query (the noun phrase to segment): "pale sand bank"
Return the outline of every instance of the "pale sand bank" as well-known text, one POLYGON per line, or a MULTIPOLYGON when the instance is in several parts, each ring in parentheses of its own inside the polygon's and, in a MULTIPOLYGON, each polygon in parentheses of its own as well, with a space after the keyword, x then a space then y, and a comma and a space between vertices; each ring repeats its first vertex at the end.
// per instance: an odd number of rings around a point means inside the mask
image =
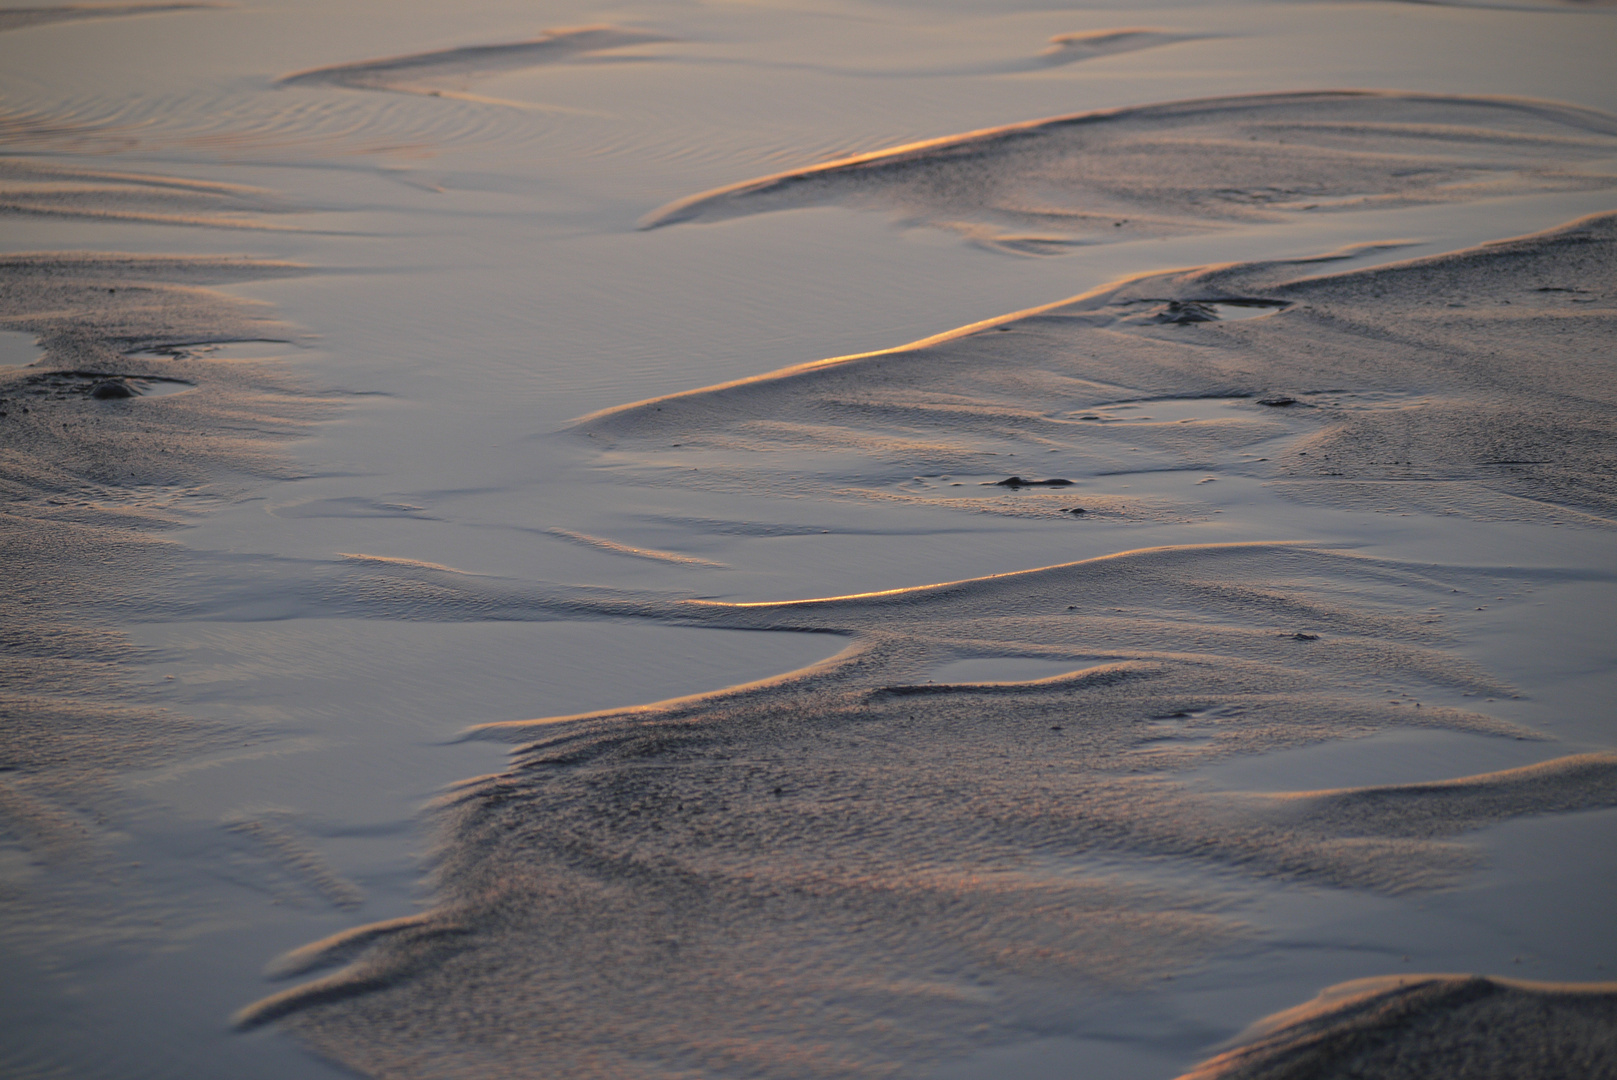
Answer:
MULTIPOLYGON (((1076 486, 962 499, 961 481, 1041 469, 1081 482, 1110 473, 1208 468, 1266 480, 1294 497, 1346 505, 1416 507, 1486 519, 1565 517, 1608 524, 1617 513, 1617 399, 1613 398, 1609 348, 1617 323, 1617 217, 1605 214, 1536 235, 1446 255, 1332 275, 1327 259, 1210 267, 1143 277, 1100 288, 1075 299, 952 331, 899 349, 821 361, 762 376, 612 409, 583 419, 575 428, 642 484, 797 491, 1054 518, 1074 505, 1105 514, 1124 500, 1076 486), (1219 304, 1267 312, 1256 318, 1221 318, 1219 304)), ((1175 509, 1127 499, 1141 519, 1175 509)))
POLYGON ((1358 980, 1331 987, 1311 1001, 1263 1020, 1236 1040, 1237 1046, 1196 1067, 1180 1080, 1331 1080, 1364 1077, 1392 1080, 1441 1077, 1451 1080, 1533 1077, 1590 1080, 1610 1076, 1617 1061, 1617 983, 1557 984, 1469 975, 1404 975, 1358 980))
MULTIPOLYGON (((1426 686, 1507 691, 1445 651, 1437 628, 1378 606, 1381 594, 1446 596, 1461 581, 1378 561, 1283 545, 1149 550, 1048 569, 864 596, 750 605, 599 598, 597 611, 699 620, 708 625, 841 633, 854 641, 839 657, 782 678, 641 708, 481 728, 479 734, 523 743, 512 771, 470 782, 445 802, 437 907, 424 918, 339 936, 328 960, 342 962, 368 946, 349 969, 257 1004, 241 1017, 249 1025, 281 1017, 323 1055, 370 1074, 516 1076, 538 1059, 556 1076, 655 1076, 785 1070, 796 1076, 875 1076, 1005 1041, 1040 994, 1079 1000, 1137 988, 1243 939, 1250 931, 1223 909, 1256 883, 1294 881, 1397 894, 1451 883, 1474 862, 1463 833, 1508 817, 1617 805, 1617 758, 1596 753, 1444 784, 1265 796, 1199 791, 1174 776, 1220 757, 1416 724, 1518 739, 1536 736, 1473 711, 1392 706, 1362 690, 1387 670, 1426 686), (940 661, 995 654, 1068 660, 1069 674, 1022 683, 936 684, 917 680, 940 661), (1196 887, 1162 885, 1160 866, 1203 867, 1196 887)), ((453 571, 396 565, 385 572, 429 584, 452 611, 453 571)), ((304 972, 322 960, 312 947, 283 965, 304 972)))
POLYGON ((1032 121, 868 153, 744 182, 676 201, 644 217, 642 229, 832 204, 887 212, 905 223, 949 228, 984 246, 1024 255, 1058 255, 1079 245, 1210 230, 1232 224, 1281 220, 1286 214, 1334 212, 1449 202, 1539 191, 1594 190, 1614 186, 1608 163, 1617 151, 1617 116, 1553 102, 1365 91, 1266 94, 1168 103, 1032 121))
POLYGON ((548 30, 535 40, 464 47, 333 65, 282 76, 278 83, 285 86, 321 85, 435 95, 464 89, 474 78, 541 65, 572 61, 635 45, 668 41, 665 36, 610 26, 593 26, 548 30))
POLYGON ((135 3, 71 4, 35 7, 20 7, 0 9, 0 32, 59 22, 223 8, 229 6, 221 3, 193 2, 170 3, 135 3))

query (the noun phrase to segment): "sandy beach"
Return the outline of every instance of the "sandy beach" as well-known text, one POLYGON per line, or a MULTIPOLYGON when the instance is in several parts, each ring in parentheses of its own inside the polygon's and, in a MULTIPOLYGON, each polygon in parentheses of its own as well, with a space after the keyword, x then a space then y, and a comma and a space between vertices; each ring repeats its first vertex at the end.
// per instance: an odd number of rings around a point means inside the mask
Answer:
POLYGON ((45 1077, 1093 1078, 1602 1077, 1617 1069, 1617 847, 1613 533, 1617 462, 1617 12, 1588 3, 943 4, 614 5, 268 4, 40 4, 0 9, 0 545, 5 561, 0 691, 0 953, 7 966, 0 1073, 45 1077))

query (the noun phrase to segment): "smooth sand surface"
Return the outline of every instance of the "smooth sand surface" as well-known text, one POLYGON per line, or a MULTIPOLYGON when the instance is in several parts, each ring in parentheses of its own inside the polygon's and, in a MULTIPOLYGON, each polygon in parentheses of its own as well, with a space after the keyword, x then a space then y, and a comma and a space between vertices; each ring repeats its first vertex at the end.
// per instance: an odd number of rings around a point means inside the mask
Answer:
POLYGON ((601 7, 281 0, 248 6, 81 5, 0 10, 0 321, 23 366, 0 367, 4 735, 0 737, 0 1073, 44 1077, 689 1076, 1171 1077, 1199 1067, 1536 1070, 1569 1053, 1602 1069, 1603 985, 1617 968, 1608 914, 1613 809, 1610 357, 1613 139, 1608 6, 1216 3, 1008 11, 987 2, 601 7), (1372 980, 1297 1011, 1230 1052, 1231 1035, 1337 985, 1372 980), (695 214, 690 227, 636 229, 672 205, 695 214))

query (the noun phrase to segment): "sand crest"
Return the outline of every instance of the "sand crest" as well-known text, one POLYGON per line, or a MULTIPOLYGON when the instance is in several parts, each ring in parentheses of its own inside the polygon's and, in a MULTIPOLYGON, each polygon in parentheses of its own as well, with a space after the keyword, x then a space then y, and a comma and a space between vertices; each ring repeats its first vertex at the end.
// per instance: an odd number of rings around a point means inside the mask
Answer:
POLYGON ((1051 37, 1049 46, 1035 59, 1040 67, 1055 66, 1112 55, 1141 50, 1193 39, 1199 36, 1151 28, 1124 28, 1062 34, 1051 37))
POLYGON ((1237 1046, 1197 1066, 1180 1080, 1330 1080, 1369 1076, 1397 1080, 1442 1076, 1451 1080, 1558 1077, 1574 1080, 1609 1076, 1617 1065, 1617 983, 1545 983, 1472 975, 1407 975, 1358 980, 1329 988, 1311 1001, 1268 1018, 1237 1039, 1237 1046))
POLYGON ((456 48, 327 66, 284 76, 277 81, 284 86, 331 85, 362 89, 431 94, 463 89, 474 78, 546 64, 570 61, 629 46, 670 40, 659 35, 609 26, 551 29, 533 40, 456 48))
POLYGON ((763 177, 681 199, 645 216, 641 228, 734 218, 756 213, 828 205, 884 211, 906 222, 951 229, 984 246, 1023 255, 1059 255, 1076 245, 1211 230, 1225 223, 1275 221, 1291 214, 1450 202, 1535 191, 1596 190, 1617 182, 1599 163, 1617 149, 1617 116, 1552 102, 1362 91, 1250 95, 1150 105, 1031 121, 902 146, 763 177))
MULTIPOLYGON (((574 427, 639 484, 798 492, 1052 518, 1074 505, 1109 513, 1123 501, 1098 482, 1112 472, 1209 469, 1266 480, 1291 496, 1353 506, 1423 508, 1487 519, 1545 519, 1571 513, 1593 523, 1617 517, 1617 416, 1607 344, 1617 328, 1617 216, 1604 214, 1528 237, 1366 270, 1329 273, 1334 258, 1206 267, 1125 280, 1060 303, 976 324, 893 350, 837 358, 603 411, 574 427), (961 484, 1033 466, 1084 482, 1071 489, 1015 491, 961 484)), ((1139 497, 1126 500, 1134 519, 1197 512, 1187 494, 1176 509, 1139 497)))
MULTIPOLYGON (((244 1025, 281 1019, 322 1053, 361 1071, 394 1075, 519 1076, 537 1059, 556 1077, 667 1076, 762 1069, 799 1076, 871 1076, 1012 1039, 1016 1013, 1034 1000, 1086 1001, 1159 978, 1250 933, 1221 907, 1255 883, 1300 881, 1390 893, 1451 883, 1474 862, 1462 833, 1508 816, 1617 805, 1617 756, 1591 755, 1448 785, 1439 811, 1428 785, 1275 797, 1204 791, 1175 778, 1203 761, 1415 723, 1516 739, 1532 733, 1471 711, 1397 708, 1362 694, 1374 674, 1396 670, 1425 688, 1500 688, 1484 673, 1454 659, 1430 624, 1378 610, 1377 595, 1448 594, 1457 584, 1420 569, 1285 544, 1157 549, 995 577, 865 595, 768 604, 644 601, 643 615, 723 626, 847 634, 850 648, 825 663, 772 680, 639 708, 484 727, 474 734, 520 743, 511 771, 468 782, 445 799, 436 908, 423 919, 341 936, 326 960, 352 966, 244 1010, 244 1025), (925 672, 957 658, 1016 655, 1070 663, 1068 675, 1025 682, 931 684, 925 672), (1190 868, 1220 869, 1190 885, 1190 868)), ((436 587, 446 618, 455 610, 453 570, 395 568, 436 587)), ((323 960, 315 946, 286 961, 285 971, 309 971, 323 960)), ((627 597, 598 610, 632 613, 627 597)))
POLYGON ((65 21, 74 21, 195 10, 217 9, 229 6, 221 3, 193 2, 170 3, 135 3, 73 4, 44 7, 23 7, 0 10, 0 32, 65 21))

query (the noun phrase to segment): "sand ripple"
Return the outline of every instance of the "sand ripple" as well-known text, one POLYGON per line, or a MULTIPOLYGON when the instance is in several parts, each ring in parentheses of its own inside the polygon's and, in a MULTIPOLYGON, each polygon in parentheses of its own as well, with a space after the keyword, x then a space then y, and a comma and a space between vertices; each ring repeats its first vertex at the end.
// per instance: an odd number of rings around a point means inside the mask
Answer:
POLYGON ((538 38, 526 41, 463 47, 327 66, 287 75, 278 80, 281 85, 323 85, 437 95, 460 90, 477 77, 582 58, 628 46, 671 40, 659 35, 607 26, 549 30, 538 38))
POLYGON ((226 4, 201 2, 175 2, 171 3, 134 3, 70 4, 45 7, 19 7, 0 10, 0 32, 65 21, 76 21, 186 11, 225 8, 226 4))
MULTIPOLYGON (((575 429, 641 483, 871 499, 1053 519, 1074 504, 1110 516, 1124 503, 1101 482, 1112 473, 1213 468, 1273 481, 1291 496, 1361 506, 1412 505, 1483 518, 1617 519, 1617 419, 1608 348, 1617 315, 1617 217, 1608 214, 1509 242, 1362 271, 1322 275, 1333 259, 1209 267, 1123 281, 1064 302, 961 328, 896 350, 819 361, 757 377, 611 409, 583 419, 575 429), (1054 469, 1080 483, 1060 492, 984 490, 971 481, 1029 468, 1054 469), (1217 314, 1220 304, 1273 313, 1232 321, 1217 314)), ((1145 520, 1195 511, 1186 494, 1177 509, 1131 497, 1128 514, 1145 520)))
POLYGON ((16 98, 0 106, 0 143, 15 149, 82 153, 113 153, 138 150, 178 150, 213 155, 255 154, 338 155, 375 154, 430 157, 443 148, 505 143, 520 145, 536 136, 532 111, 454 100, 428 102, 313 92, 291 88, 282 94, 249 93, 158 95, 133 99, 93 97, 31 101, 16 98))
POLYGON ((244 185, 193 180, 166 175, 63 167, 19 158, 0 160, 0 215, 42 216, 240 229, 288 229, 294 227, 267 220, 264 215, 288 213, 294 209, 270 191, 244 185))
POLYGON ((1610 1075, 1617 1019, 1617 983, 1560 984, 1466 975, 1407 975, 1358 980, 1329 988, 1314 1000, 1266 1019, 1238 1039, 1238 1046, 1198 1066, 1180 1080, 1342 1080, 1367 1076, 1395 1080, 1441 1076, 1451 1080, 1480 1080, 1499 1077, 1594 1077, 1610 1075))
MULTIPOLYGON (((521 743, 510 771, 469 782, 446 800, 437 907, 423 919, 347 933, 286 960, 288 972, 353 960, 351 967, 252 1006, 243 1023, 283 1019, 323 1053, 369 1074, 519 1076, 537 1059, 556 1077, 715 1075, 878 1076, 1011 1038, 1038 1001, 1082 1002, 1149 983, 1250 933, 1225 907, 1260 882, 1308 882, 1389 893, 1453 883, 1475 861, 1463 833, 1507 817, 1617 805, 1617 756, 1592 754, 1455 783, 1269 796, 1206 792, 1177 779, 1181 772, 1217 758, 1412 724, 1519 739, 1531 733, 1475 712, 1431 705, 1432 697, 1463 688, 1503 692, 1486 673, 1453 658, 1429 624, 1390 611, 1378 597, 1445 596, 1466 577, 1283 544, 1155 549, 1032 571, 874 594, 769 604, 648 601, 640 614, 740 628, 832 632, 851 638, 844 653, 799 672, 719 692, 629 709, 479 728, 476 735, 521 743), (925 672, 962 658, 1029 656, 1071 664, 1068 674, 1025 682, 928 684, 925 672), (1417 711, 1366 697, 1362 688, 1392 671, 1429 705, 1417 711)), ((449 611, 459 575, 425 568, 404 573, 438 592, 449 611)), ((599 611, 629 615, 636 605, 626 596, 599 611)))
MULTIPOLYGON (((117 621, 149 594, 168 595, 182 571, 177 547, 160 536, 195 515, 235 477, 288 475, 280 448, 332 405, 299 390, 267 362, 216 362, 197 343, 285 337, 293 332, 258 306, 206 286, 307 273, 294 263, 228 258, 57 252, 0 256, 0 327, 36 334, 46 354, 32 365, 0 371, 0 611, 0 830, 29 858, 51 862, 52 874, 7 880, 7 935, 24 936, 47 928, 50 939, 137 941, 154 933, 150 920, 130 917, 147 898, 110 860, 122 788, 109 778, 211 751, 236 750, 258 737, 223 724, 156 707, 129 669, 139 655, 120 631, 84 625, 86 608, 117 621), (183 385, 185 393, 150 392, 183 385)), ((267 196, 251 189, 12 164, 7 177, 25 173, 190 202, 256 204, 267 196)), ((298 871, 336 897, 335 877, 320 878, 311 856, 299 856, 298 871)), ((285 836, 259 831, 287 866, 294 844, 285 836)))
POLYGON ((1201 231, 1227 223, 1273 221, 1287 214, 1440 203, 1538 191, 1591 190, 1617 185, 1617 177, 1590 165, 1617 152, 1617 118, 1594 110, 1538 101, 1358 91, 1250 95, 1153 105, 1033 121, 903 146, 768 176, 680 199, 644 217, 642 229, 827 204, 885 211, 903 220, 956 230, 977 244, 1017 254, 1057 255, 1075 245, 1201 231))

